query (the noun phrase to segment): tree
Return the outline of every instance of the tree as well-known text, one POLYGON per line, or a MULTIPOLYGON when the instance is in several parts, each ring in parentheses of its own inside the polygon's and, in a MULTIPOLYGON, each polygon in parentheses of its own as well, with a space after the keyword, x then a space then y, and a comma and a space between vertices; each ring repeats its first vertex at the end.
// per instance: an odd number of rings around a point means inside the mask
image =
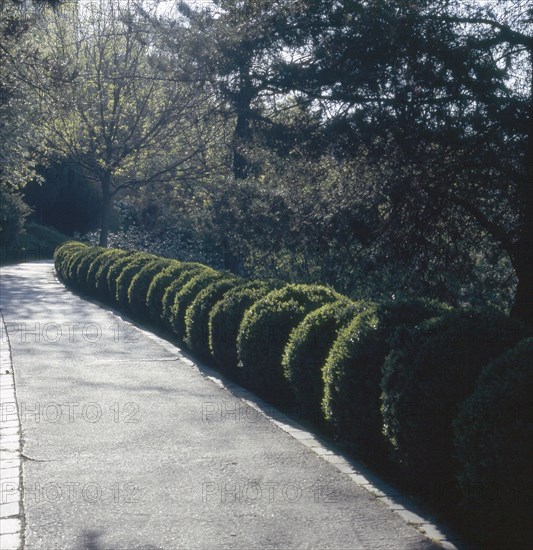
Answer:
POLYGON ((397 166, 378 194, 382 223, 374 234, 389 250, 388 255, 404 260, 409 257, 424 268, 444 256, 455 262, 475 258, 496 246, 511 264, 518 280, 512 315, 533 323, 533 276, 532 87, 532 9, 522 0, 507 0, 491 4, 448 0, 362 0, 282 2, 272 4, 250 1, 216 3, 226 8, 215 25, 227 24, 226 35, 240 36, 246 17, 258 31, 246 50, 250 63, 237 60, 232 49, 220 53, 226 61, 218 75, 233 75, 229 82, 252 83, 251 89, 270 92, 269 102, 287 95, 298 98, 299 104, 321 117, 325 135, 338 156, 348 158, 369 150, 378 164, 384 156, 397 166))
POLYGON ((180 78, 172 57, 155 49, 147 32, 143 30, 135 11, 130 4, 113 0, 101 0, 91 4, 81 4, 46 17, 41 26, 41 40, 30 44, 38 62, 12 68, 32 93, 33 101, 40 106, 42 130, 45 135, 43 154, 67 157, 81 165, 85 175, 99 183, 102 196, 102 212, 99 245, 106 246, 108 237, 112 205, 118 195, 144 187, 157 188, 158 184, 185 182, 202 177, 213 163, 207 156, 207 145, 216 138, 217 124, 211 124, 209 96, 203 85, 180 78))

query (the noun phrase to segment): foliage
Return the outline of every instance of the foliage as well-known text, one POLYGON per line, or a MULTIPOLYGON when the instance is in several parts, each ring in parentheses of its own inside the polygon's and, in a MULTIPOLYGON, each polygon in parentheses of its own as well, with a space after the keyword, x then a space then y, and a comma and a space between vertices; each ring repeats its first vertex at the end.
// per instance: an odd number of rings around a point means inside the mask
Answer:
MULTIPOLYGON (((445 497, 452 501, 456 498, 454 491, 454 477, 458 469, 453 446, 452 422, 457 415, 459 404, 472 393, 481 370, 493 359, 515 345, 529 333, 524 327, 500 314, 491 311, 459 310, 423 323, 399 344, 394 346, 383 367, 382 390, 382 408, 384 432, 394 451, 394 457, 401 465, 408 480, 416 480, 417 484, 429 486, 437 478, 450 489, 445 497)), ((434 498, 441 495, 427 495, 434 498)))
POLYGON ((382 366, 389 351, 397 347, 408 332, 412 331, 421 322, 444 313, 446 309, 441 304, 417 300, 379 303, 372 305, 355 317, 351 323, 342 331, 332 347, 323 370, 324 388, 323 411, 325 417, 333 427, 335 435, 346 442, 360 454, 373 457, 377 461, 387 453, 382 434, 382 420, 380 410, 380 386, 382 374, 382 366))
POLYGON ((186 332, 186 327, 185 323, 187 310, 200 292, 214 282, 224 278, 224 274, 211 270, 205 269, 193 277, 176 292, 170 311, 170 321, 173 333, 180 341, 184 340, 186 332))
POLYGON ((139 253, 130 259, 130 261, 123 266, 116 281, 116 303, 123 309, 129 311, 130 299, 129 291, 134 278, 149 264, 153 261, 157 259, 155 256, 139 253))
POLYGON ((114 257, 112 262, 107 269, 107 273, 106 277, 107 285, 106 296, 113 302, 117 302, 118 290, 118 280, 124 269, 132 262, 141 259, 152 259, 154 258, 142 252, 132 252, 125 255, 121 254, 114 257))
POLYGON ((238 376, 238 366, 237 339, 240 325, 247 309, 275 288, 275 284, 262 281, 252 281, 228 291, 220 301, 215 304, 209 314, 209 346, 211 355, 217 366, 226 373, 238 376))
POLYGON ((76 270, 74 283, 77 288, 83 292, 93 293, 93 288, 88 286, 88 282, 87 278, 89 270, 93 261, 101 255, 106 250, 100 247, 91 247, 90 251, 85 250, 82 258, 78 263, 76 270))
POLYGON ((110 292, 109 282, 108 278, 109 272, 115 263, 120 260, 129 257, 132 253, 116 249, 109 249, 100 256, 95 259, 96 266, 96 271, 94 277, 96 292, 100 298, 107 301, 113 296, 110 292))
POLYGON ((353 302, 344 298, 327 304, 308 314, 298 326, 292 331, 283 355, 282 364, 285 378, 288 380, 304 416, 318 424, 322 424, 321 404, 324 392, 324 386, 322 372, 329 352, 341 329, 357 315, 370 306, 364 302, 353 302))
POLYGON ((241 279, 234 277, 229 277, 224 279, 218 280, 210 284, 198 293, 187 309, 185 315, 185 336, 184 341, 186 345, 200 357, 204 359, 210 359, 209 340, 209 316, 212 309, 224 296, 231 289, 244 283, 241 279))
POLYGON ((462 513, 473 523, 477 538, 483 548, 529 548, 533 535, 531 521, 533 514, 533 503, 531 499, 531 457, 533 453, 533 427, 531 423, 533 386, 533 338, 528 338, 490 363, 482 372, 476 384, 474 392, 460 405, 459 413, 454 423, 454 439, 458 462, 460 466, 458 477, 462 500, 462 513))
POLYGON ((150 262, 143 267, 135 275, 132 280, 128 290, 128 305, 130 310, 134 313, 137 318, 147 320, 149 316, 149 311, 147 307, 147 294, 153 279, 171 264, 171 260, 157 259, 150 262))
POLYGON ((161 314, 161 318, 168 329, 172 330, 172 309, 177 295, 187 283, 199 275, 208 273, 215 274, 216 272, 204 266, 193 267, 182 272, 173 279, 164 290, 162 301, 161 314))
POLYGON ((247 386, 260 395, 270 400, 287 399, 291 394, 289 386, 283 375, 282 357, 292 329, 300 323, 307 314, 328 302, 339 300, 341 296, 327 287, 316 285, 287 285, 282 288, 271 292, 251 306, 246 312, 240 326, 237 342, 239 365, 242 369, 242 377, 247 386))

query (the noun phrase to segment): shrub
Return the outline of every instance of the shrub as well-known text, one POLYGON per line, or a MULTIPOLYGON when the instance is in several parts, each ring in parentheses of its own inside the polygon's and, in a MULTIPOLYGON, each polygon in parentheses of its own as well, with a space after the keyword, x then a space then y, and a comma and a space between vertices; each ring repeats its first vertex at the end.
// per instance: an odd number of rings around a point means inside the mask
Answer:
POLYGON ((209 315, 211 310, 217 302, 221 300, 226 292, 238 285, 242 285, 243 280, 235 277, 230 277, 215 281, 199 292, 186 311, 185 316, 185 337, 184 341, 189 348, 197 353, 204 359, 210 359, 209 346, 209 337, 208 333, 209 315))
POLYGON ((201 264, 184 262, 172 261, 168 267, 159 273, 152 279, 147 292, 146 301, 146 305, 149 312, 150 319, 154 322, 160 322, 162 318, 163 308, 163 298, 168 287, 184 273, 196 269, 205 268, 201 264))
POLYGON ((256 302, 274 289, 274 283, 270 283, 258 281, 253 281, 232 289, 226 293, 221 301, 217 302, 209 314, 209 346, 211 356, 220 369, 235 376, 239 373, 238 366, 237 339, 240 325, 246 311, 256 302))
POLYGON ((533 454, 533 414, 531 397, 533 393, 533 339, 529 337, 491 363, 481 372, 474 391, 460 406, 458 416, 454 423, 454 440, 460 469, 458 476, 463 512, 473 524, 476 537, 484 548, 529 548, 533 539, 533 503, 531 491, 531 458, 533 454))
POLYGON ((161 317, 164 325, 172 332, 172 309, 176 296, 190 280, 203 273, 217 273, 213 270, 206 267, 198 267, 186 271, 182 271, 180 275, 169 284, 165 290, 162 300, 161 317))
POLYGON ((170 265, 171 261, 164 259, 158 259, 149 262, 134 276, 128 290, 128 305, 130 310, 140 319, 148 319, 149 313, 146 303, 148 289, 155 276, 161 272, 170 265))
POLYGON ((342 298, 339 294, 326 287, 315 285, 292 284, 271 292, 254 304, 245 314, 240 327, 238 338, 239 365, 242 369, 243 382, 251 389, 267 399, 284 401, 291 398, 290 388, 284 377, 281 364, 283 352, 291 331, 311 311, 327 303, 342 298))
POLYGON ((75 283, 78 289, 85 292, 91 293, 94 289, 87 286, 87 277, 89 269, 93 261, 105 251, 105 249, 100 247, 92 247, 87 249, 79 262, 77 267, 75 283))
POLYGON ((308 314, 303 320, 291 333, 282 360, 283 372, 292 389, 304 416, 316 422, 321 424, 321 404, 324 386, 322 376, 322 370, 330 350, 340 330, 358 313, 368 306, 362 302, 356 303, 345 298, 327 304, 308 314))
POLYGON ((74 251, 78 251, 86 247, 86 245, 82 243, 74 241, 67 241, 59 246, 55 249, 53 257, 57 275, 59 279, 65 281, 67 275, 66 271, 67 263, 71 255, 74 251))
POLYGON ((453 503, 456 498, 453 480, 458 467, 454 458, 452 423, 458 412, 458 406, 473 390, 480 372, 490 361, 512 347, 526 335, 525 329, 519 324, 496 312, 488 311, 465 310, 450 313, 424 323, 391 352, 384 364, 382 384, 382 410, 385 433, 394 450, 394 457, 404 470, 406 481, 414 480, 421 485, 431 485, 438 478, 449 490, 447 495, 426 495, 453 503))
POLYGON ((110 249, 101 248, 99 254, 94 258, 92 260, 87 270, 86 281, 85 285, 87 289, 91 294, 97 294, 96 281, 96 275, 103 262, 109 257, 110 249))
POLYGON ((381 462, 386 455, 386 445, 382 433, 382 421, 380 407, 381 381, 383 364, 392 344, 396 345, 399 335, 413 329, 420 322, 444 313, 446 309, 440 304, 418 300, 411 300, 372 305, 354 319, 342 332, 332 347, 325 363, 323 374, 324 382, 324 395, 322 407, 325 418, 338 438, 343 440, 360 454, 381 462))
POLYGON ((130 252, 125 255, 121 255, 113 260, 107 271, 106 281, 107 281, 106 299, 112 302, 117 302, 117 285, 118 279, 127 265, 134 260, 147 257, 151 259, 154 257, 145 253, 139 252, 130 252))
POLYGON ((226 277, 222 274, 213 270, 203 270, 193 277, 175 294, 174 301, 171 307, 170 320, 172 327, 172 331, 179 340, 183 341, 185 334, 185 317, 187 309, 202 290, 215 281, 226 277))
POLYGON ((103 300, 108 301, 114 301, 112 296, 109 291, 109 285, 108 278, 111 267, 118 261, 132 255, 132 252, 115 249, 106 250, 103 255, 94 260, 99 263, 94 275, 96 295, 103 300))
POLYGON ((76 286, 77 282, 77 271, 78 267, 83 259, 86 255, 93 247, 83 247, 85 248, 80 248, 69 253, 65 266, 65 281, 70 285, 76 286))
POLYGON ((116 301, 122 310, 129 310, 129 289, 135 276, 148 264, 152 262, 156 257, 152 255, 139 253, 139 254, 132 256, 129 262, 124 265, 116 281, 116 301))

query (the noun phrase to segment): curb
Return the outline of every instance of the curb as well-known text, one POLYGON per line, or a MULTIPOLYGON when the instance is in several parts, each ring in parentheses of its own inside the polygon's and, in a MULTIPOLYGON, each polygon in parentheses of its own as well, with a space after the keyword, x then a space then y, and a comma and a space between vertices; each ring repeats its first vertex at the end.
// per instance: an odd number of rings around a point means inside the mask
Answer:
POLYGON ((21 480, 22 472, 21 463, 22 459, 21 450, 21 428, 18 407, 16 399, 14 375, 10 343, 3 316, 0 311, 0 398, 1 402, 0 411, 0 549, 5 550, 19 550, 23 548, 23 518, 22 485, 21 480))

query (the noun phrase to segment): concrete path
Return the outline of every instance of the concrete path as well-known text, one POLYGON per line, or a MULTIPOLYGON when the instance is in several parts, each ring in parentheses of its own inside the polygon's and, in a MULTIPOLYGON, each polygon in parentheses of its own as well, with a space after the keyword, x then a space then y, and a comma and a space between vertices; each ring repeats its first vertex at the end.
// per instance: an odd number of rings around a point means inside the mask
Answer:
POLYGON ((22 426, 23 517, 25 548, 49 550, 72 549, 102 550, 205 549, 420 549, 438 548, 400 517, 344 473, 207 376, 181 354, 179 349, 137 328, 109 310, 75 296, 56 280, 51 263, 30 263, 1 269, 0 281, 0 307, 4 316, 12 352, 18 410, 22 426))

